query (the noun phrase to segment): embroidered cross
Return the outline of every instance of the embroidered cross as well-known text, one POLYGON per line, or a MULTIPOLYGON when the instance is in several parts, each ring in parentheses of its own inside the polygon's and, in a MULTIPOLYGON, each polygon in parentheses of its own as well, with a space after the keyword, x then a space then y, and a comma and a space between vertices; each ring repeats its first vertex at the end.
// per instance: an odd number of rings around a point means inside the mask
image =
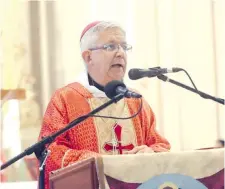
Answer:
POLYGON ((131 143, 123 146, 121 143, 121 135, 122 127, 120 125, 116 124, 115 124, 113 128, 114 130, 115 136, 115 140, 114 140, 110 142, 106 142, 104 146, 102 147, 107 151, 109 151, 118 150, 119 154, 122 154, 122 151, 125 150, 132 150, 134 147, 135 146, 131 143))

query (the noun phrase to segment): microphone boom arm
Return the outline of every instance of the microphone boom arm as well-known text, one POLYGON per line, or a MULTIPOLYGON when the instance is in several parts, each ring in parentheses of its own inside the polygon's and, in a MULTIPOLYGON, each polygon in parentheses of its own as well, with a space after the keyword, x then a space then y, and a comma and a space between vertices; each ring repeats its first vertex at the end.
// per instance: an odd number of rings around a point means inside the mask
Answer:
POLYGON ((224 99, 218 98, 205 93, 190 87, 179 82, 169 78, 167 76, 163 75, 158 75, 157 78, 165 82, 169 82, 176 85, 186 89, 200 95, 201 97, 206 99, 210 99, 214 101, 224 105, 225 103, 224 104, 224 99))

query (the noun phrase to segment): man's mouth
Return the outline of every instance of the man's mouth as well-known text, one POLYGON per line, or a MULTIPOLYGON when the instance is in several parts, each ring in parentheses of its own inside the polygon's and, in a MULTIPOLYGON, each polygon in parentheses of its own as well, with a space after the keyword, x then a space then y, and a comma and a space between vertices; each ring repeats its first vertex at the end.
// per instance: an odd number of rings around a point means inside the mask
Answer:
POLYGON ((122 67, 123 69, 123 65, 121 64, 113 64, 112 67, 122 67))

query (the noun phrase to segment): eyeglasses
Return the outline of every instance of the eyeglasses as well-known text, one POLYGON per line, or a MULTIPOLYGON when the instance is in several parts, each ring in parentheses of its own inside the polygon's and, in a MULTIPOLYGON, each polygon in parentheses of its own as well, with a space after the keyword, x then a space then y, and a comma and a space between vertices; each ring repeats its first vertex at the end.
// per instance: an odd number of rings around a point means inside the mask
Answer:
POLYGON ((119 49, 120 46, 124 51, 130 51, 132 48, 132 46, 128 44, 124 43, 125 44, 117 44, 112 43, 108 44, 105 44, 101 46, 88 49, 93 51, 94 50, 102 49, 108 51, 114 51, 119 49))

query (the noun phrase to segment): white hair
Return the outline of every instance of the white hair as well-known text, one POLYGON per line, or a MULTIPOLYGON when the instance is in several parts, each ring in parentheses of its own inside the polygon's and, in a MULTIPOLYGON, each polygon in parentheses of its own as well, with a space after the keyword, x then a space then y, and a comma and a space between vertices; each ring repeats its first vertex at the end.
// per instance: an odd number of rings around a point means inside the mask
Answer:
POLYGON ((95 45, 95 44, 99 37, 99 33, 107 29, 114 28, 119 28, 126 36, 125 30, 118 24, 114 22, 105 21, 101 21, 93 27, 88 30, 83 36, 80 42, 80 49, 82 54, 85 50, 87 50, 95 45))

